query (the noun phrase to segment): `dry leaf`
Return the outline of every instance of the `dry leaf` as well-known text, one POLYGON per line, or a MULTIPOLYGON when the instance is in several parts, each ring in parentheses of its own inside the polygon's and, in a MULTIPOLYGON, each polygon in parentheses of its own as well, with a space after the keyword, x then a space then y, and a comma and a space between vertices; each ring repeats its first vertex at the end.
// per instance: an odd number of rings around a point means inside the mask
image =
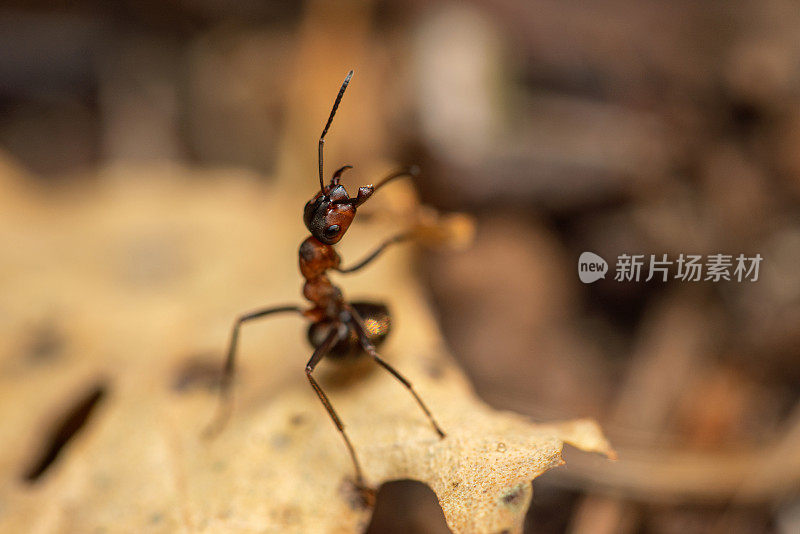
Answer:
MULTIPOLYGON (((0 532, 355 532, 364 528, 371 516, 352 489, 352 467, 340 437, 306 381, 303 370, 311 351, 303 339, 306 324, 294 317, 275 318, 243 329, 234 412, 226 429, 214 441, 201 440, 201 431, 213 414, 217 397, 207 387, 219 365, 231 322, 237 313, 263 305, 297 302, 301 281, 296 271, 296 249, 305 234, 300 217, 304 199, 295 192, 258 183, 250 176, 219 172, 198 180, 199 172, 175 169, 121 169, 103 174, 100 186, 51 195, 17 189, 9 170, 2 171, 8 194, 0 200, 0 246, 6 255, 0 266, 0 370, 0 421, 0 532), (93 394, 97 401, 85 424, 38 479, 25 481, 59 419, 93 394)), ((591 420, 537 426, 517 415, 494 411, 478 400, 446 350, 408 265, 411 248, 400 246, 362 275, 336 278, 350 298, 368 297, 388 302, 393 312, 393 332, 380 352, 415 384, 448 435, 440 441, 406 390, 378 367, 363 362, 347 376, 325 361, 318 367, 320 380, 346 425, 371 485, 398 479, 421 480, 436 491, 449 526, 456 532, 519 532, 531 497, 531 479, 560 463, 563 443, 611 455, 608 444, 591 420)), ((355 261, 396 227, 355 224, 340 250, 345 260, 355 261)))

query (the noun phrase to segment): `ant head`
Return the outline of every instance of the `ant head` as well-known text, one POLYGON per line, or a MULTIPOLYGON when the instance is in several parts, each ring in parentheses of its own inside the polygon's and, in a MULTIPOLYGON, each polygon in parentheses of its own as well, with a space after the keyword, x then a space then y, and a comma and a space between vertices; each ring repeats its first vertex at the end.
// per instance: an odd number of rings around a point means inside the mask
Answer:
POLYGON ((359 188, 358 194, 355 198, 350 198, 344 186, 340 185, 340 178, 343 172, 353 167, 347 165, 336 171, 329 185, 323 188, 304 207, 304 223, 314 238, 326 244, 333 245, 339 241, 344 235, 355 217, 357 207, 369 198, 374 190, 372 186, 359 188))
POLYGON ((352 222, 356 213, 356 206, 351 201, 344 187, 333 183, 318 193, 304 207, 304 223, 314 238, 325 244, 331 245, 336 243, 342 238, 352 222))

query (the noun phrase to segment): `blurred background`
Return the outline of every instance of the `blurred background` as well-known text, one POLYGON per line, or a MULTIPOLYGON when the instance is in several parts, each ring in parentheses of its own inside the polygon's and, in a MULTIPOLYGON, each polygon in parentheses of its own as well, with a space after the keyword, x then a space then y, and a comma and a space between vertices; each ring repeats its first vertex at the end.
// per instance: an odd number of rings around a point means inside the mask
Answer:
MULTIPOLYGON (((474 247, 462 252, 422 251, 416 265, 451 349, 487 403, 544 421, 591 415, 603 425, 622 458, 616 463, 567 452, 568 465, 537 479, 526 529, 532 533, 800 533, 800 58, 800 8, 792 0, 666 1, 603 0, 591 3, 552 0, 272 2, 254 0, 98 1, 57 2, 8 0, 0 10, 0 160, 23 169, 34 187, 46 192, 99 185, 97 169, 123 165, 178 164, 197 169, 245 169, 265 181, 295 175, 304 196, 314 188, 317 137, 342 78, 351 67, 357 72, 328 140, 328 169, 352 161, 359 183, 375 180, 366 171, 386 162, 420 165, 423 171, 416 184, 423 201, 439 208, 474 214, 478 230, 474 247), (758 282, 615 282, 612 276, 587 286, 577 279, 577 258, 583 250, 597 252, 612 264, 619 254, 762 254, 758 282)), ((396 482, 382 488, 369 533, 447 532, 433 493, 420 484, 396 482)))

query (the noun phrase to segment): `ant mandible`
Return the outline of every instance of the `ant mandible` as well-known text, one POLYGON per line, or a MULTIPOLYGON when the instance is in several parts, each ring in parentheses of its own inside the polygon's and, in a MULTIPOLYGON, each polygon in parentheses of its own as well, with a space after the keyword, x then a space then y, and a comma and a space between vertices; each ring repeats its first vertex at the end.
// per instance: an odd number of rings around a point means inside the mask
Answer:
POLYGON ((390 319, 387 307, 382 304, 345 301, 341 290, 330 281, 326 274, 331 269, 345 274, 358 271, 374 260, 390 245, 411 237, 408 233, 400 234, 385 241, 359 263, 347 268, 340 267, 341 258, 332 246, 341 240, 356 215, 357 207, 364 203, 378 189, 395 178, 416 175, 416 168, 391 173, 376 185, 360 187, 355 197, 350 197, 340 181, 341 175, 352 166, 346 164, 333 174, 330 184, 325 187, 323 177, 323 149, 326 135, 353 74, 352 69, 347 75, 340 89, 319 140, 318 156, 320 191, 305 205, 303 220, 311 235, 299 247, 299 269, 305 280, 303 295, 314 305, 309 309, 303 309, 299 306, 283 306, 261 309, 238 316, 233 325, 221 382, 221 411, 210 429, 219 429, 227 418, 232 380, 240 326, 244 323, 278 313, 293 312, 302 315, 311 321, 308 331, 308 338, 315 351, 304 368, 307 378, 345 442, 355 469, 356 486, 363 489, 367 488, 355 450, 340 419, 327 396, 313 376, 314 368, 325 357, 340 360, 366 354, 398 380, 409 391, 425 414, 440 438, 446 437, 429 410, 407 379, 380 357, 376 349, 389 333, 390 319))

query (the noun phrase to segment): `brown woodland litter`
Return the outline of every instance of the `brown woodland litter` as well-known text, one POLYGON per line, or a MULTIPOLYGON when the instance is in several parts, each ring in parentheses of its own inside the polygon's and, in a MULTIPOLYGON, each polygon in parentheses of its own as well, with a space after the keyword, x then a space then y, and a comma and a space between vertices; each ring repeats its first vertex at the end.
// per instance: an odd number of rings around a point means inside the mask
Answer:
MULTIPOLYGON (((589 416, 597 420, 619 454, 620 461, 565 448, 566 465, 537 478, 523 532, 583 534, 794 534, 800 531, 800 50, 800 13, 794 0, 734 0, 729 2, 501 0, 491 2, 311 1, 305 2, 5 2, 0 9, 0 443, 0 532, 82 532, 101 522, 107 531, 241 531, 256 526, 256 516, 276 524, 301 520, 299 501, 322 516, 344 500, 350 468, 344 447, 304 379, 303 368, 310 355, 301 319, 281 316, 244 328, 233 412, 227 428, 214 442, 198 438, 216 408, 213 391, 233 316, 261 305, 301 302, 296 248, 306 235, 299 214, 316 181, 316 141, 345 72, 356 70, 325 146, 327 174, 346 162, 356 165, 346 179, 350 192, 398 165, 418 164, 422 172, 415 184, 424 203, 475 217, 475 242, 460 251, 402 245, 360 274, 335 277, 350 298, 383 300, 393 308, 394 331, 381 352, 416 383, 454 441, 457 437, 465 397, 542 422, 589 416), (615 281, 615 260, 622 254, 762 254, 764 261, 758 282, 615 281), (589 250, 609 261, 607 279, 584 285, 576 275, 576 259, 589 250), (312 483, 269 492, 263 489, 298 467, 312 483), (51 463, 61 435, 78 430, 51 463), (469 378, 469 387, 459 380, 449 356, 469 378), (219 495, 215 507, 199 496, 219 495)), ((317 369, 363 458, 371 484, 390 477, 376 463, 372 431, 417 432, 418 441, 403 448, 415 461, 440 444, 403 388, 370 364, 353 370, 350 381, 326 361, 317 369)), ((423 482, 385 483, 378 492, 368 534, 448 533, 436 495, 423 482)), ((346 266, 405 225, 402 213, 415 203, 412 190, 397 182, 367 203, 340 248, 346 266)), ((524 506, 529 495, 510 492, 509 504, 524 506)), ((346 509, 355 526, 371 514, 346 509)))

